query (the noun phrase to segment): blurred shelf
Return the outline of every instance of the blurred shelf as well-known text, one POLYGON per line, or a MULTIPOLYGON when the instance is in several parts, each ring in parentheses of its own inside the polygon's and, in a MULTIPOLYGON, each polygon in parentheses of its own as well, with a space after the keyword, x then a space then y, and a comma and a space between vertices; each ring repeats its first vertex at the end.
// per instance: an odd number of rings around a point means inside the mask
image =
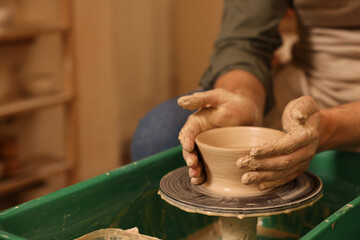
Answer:
MULTIPOLYGON (((35 161, 29 159, 25 161, 20 174, 15 177, 0 179, 0 197, 11 193, 15 193, 28 188, 32 188, 39 183, 47 182, 47 180, 52 179, 55 174, 66 173, 65 179, 66 185, 74 183, 76 178, 77 144, 77 109, 73 100, 75 95, 74 89, 75 83, 75 79, 74 68, 72 64, 74 58, 73 39, 71 16, 73 5, 73 0, 59 0, 57 6, 56 5, 59 15, 55 20, 45 20, 41 22, 34 23, 14 24, 12 26, 0 28, 0 47, 6 48, 9 46, 13 47, 10 52, 5 52, 10 56, 12 50, 21 51, 22 43, 36 43, 36 47, 34 47, 34 54, 45 52, 47 50, 40 48, 53 41, 52 39, 36 42, 38 38, 48 34, 52 34, 62 39, 55 44, 59 45, 59 55, 53 55, 56 60, 55 64, 59 59, 59 78, 63 84, 64 91, 33 97, 14 96, 0 102, 0 118, 5 118, 6 116, 19 115, 22 113, 34 111, 53 106, 65 106, 63 119, 65 147, 63 159, 54 159, 50 157, 37 158, 35 161)), ((53 1, 41 1, 42 6, 35 7, 39 13, 48 7, 52 9, 53 3, 47 3, 53 1)), ((25 13, 33 8, 26 4, 18 3, 22 6, 18 9, 24 7, 25 13)), ((39 61, 37 66, 43 67, 40 60, 35 57, 35 61, 39 61)), ((21 155, 26 155, 26 151, 19 147, 19 151, 23 151, 21 155)), ((24 138, 24 143, 32 140, 24 138)), ((19 132, 20 138, 25 134, 19 132)), ((22 14, 21 10, 16 14, 22 14)))
POLYGON ((51 106, 65 103, 70 101, 72 98, 69 94, 62 92, 58 93, 50 94, 48 95, 39 97, 23 98, 9 102, 1 104, 0 105, 0 117, 2 117, 16 114, 28 111, 40 109, 42 108, 51 106))
POLYGON ((44 24, 46 23, 42 24, 28 24, 20 25, 2 29, 0 29, 0 44, 6 44, 10 43, 27 41, 32 40, 36 37, 42 34, 45 34, 59 32, 65 32, 69 29, 65 24, 53 23, 48 24, 50 23, 44 24))
POLYGON ((32 161, 28 161, 27 165, 23 168, 19 176, 12 178, 0 180, 0 196, 15 192, 35 184, 39 183, 48 179, 57 174, 64 173, 71 168, 67 163, 67 162, 62 159, 56 159, 49 157, 42 157, 32 161))

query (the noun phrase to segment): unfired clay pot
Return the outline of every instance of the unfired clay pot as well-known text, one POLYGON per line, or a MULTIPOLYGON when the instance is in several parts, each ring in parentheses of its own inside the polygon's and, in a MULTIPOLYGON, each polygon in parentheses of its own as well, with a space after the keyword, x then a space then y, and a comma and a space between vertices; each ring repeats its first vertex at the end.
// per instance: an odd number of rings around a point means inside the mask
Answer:
POLYGON ((206 173, 206 181, 203 185, 204 187, 213 192, 225 195, 235 196, 254 195, 262 194, 263 192, 259 191, 257 184, 247 185, 242 184, 241 179, 242 175, 251 169, 238 169, 236 163, 239 158, 248 155, 252 147, 274 140, 282 136, 284 133, 278 130, 258 127, 244 127, 232 127, 218 128, 205 131, 201 133, 197 136, 195 141, 197 145, 204 164, 204 166, 206 173))

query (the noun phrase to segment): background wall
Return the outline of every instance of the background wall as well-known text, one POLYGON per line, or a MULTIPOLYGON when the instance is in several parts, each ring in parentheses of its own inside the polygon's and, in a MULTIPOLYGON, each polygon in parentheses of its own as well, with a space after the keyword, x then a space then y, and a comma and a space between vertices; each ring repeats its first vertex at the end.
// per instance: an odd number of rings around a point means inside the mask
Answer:
MULTIPOLYGON (((77 181, 82 181, 106 172, 129 162, 131 157, 129 151, 132 136, 140 119, 156 105, 169 99, 195 90, 202 75, 207 68, 221 20, 223 0, 73 0, 69 1, 71 10, 70 36, 75 57, 71 63, 75 68, 75 92, 77 116, 77 139, 76 149, 77 181)), ((58 91, 63 89, 61 66, 65 49, 61 47, 61 33, 46 33, 30 43, 0 45, 0 104, 12 101, 12 94, 17 94, 17 81, 13 81, 12 70, 27 77, 36 74, 44 74, 53 81, 58 91)), ((46 157, 64 158, 66 127, 63 107, 52 107, 46 109, 24 114, 8 119, 0 119, 0 133, 13 131, 21 136, 19 157, 23 160, 41 155, 46 157)), ((59 17, 59 9, 63 0, 0 0, 0 8, 2 3, 19 3, 15 13, 14 24, 25 24, 29 22, 54 21, 59 17)), ((56 190, 65 186, 65 175, 51 177, 46 183, 39 186, 33 186, 6 197, 0 196, 0 209, 6 206, 17 204, 56 190)), ((288 13, 287 20, 281 27, 286 45, 276 53, 276 63, 287 61, 291 58, 289 49, 296 38, 293 15, 288 13)))
MULTIPOLYGON (((206 68, 221 16, 221 1, 207 1, 172 0, 131 0, 77 0, 72 2, 72 29, 74 44, 75 60, 76 96, 78 104, 78 180, 84 180, 113 169, 118 166, 130 162, 129 149, 132 136, 140 119, 156 105, 168 99, 193 90, 197 88, 199 79, 206 68)), ((64 150, 62 113, 61 109, 49 109, 27 117, 23 125, 31 144, 24 145, 25 155, 47 151, 49 155, 60 155, 64 150)), ((62 49, 58 48, 56 36, 46 36, 28 49, 26 71, 36 71, 49 68, 57 78, 60 64, 57 60, 62 49)), ((22 2, 17 21, 31 21, 51 20, 57 12, 60 0, 18 0, 22 2)))
POLYGON ((120 131, 125 153, 128 149, 128 145, 139 120, 151 109, 156 105, 172 97, 173 79, 172 36, 172 26, 171 17, 173 8, 172 1, 164 0, 153 0, 149 1, 137 0, 117 0, 113 1, 112 16, 113 44, 114 62, 119 85, 120 127, 120 131))
POLYGON ((117 78, 114 61, 113 28, 113 24, 111 16, 111 12, 113 1, 107 0, 103 1, 91 0, 75 0, 73 4, 74 42, 76 78, 77 88, 79 119, 79 168, 79 179, 82 180, 105 172, 118 166, 121 153, 119 147, 120 110, 119 101, 120 96, 119 92, 120 86, 118 76, 117 78))
POLYGON ((145 1, 141 0, 115 0, 110 1, 111 9, 109 15, 111 19, 109 23, 112 34, 111 42, 116 78, 119 84, 119 98, 120 120, 119 124, 120 138, 120 144, 122 151, 121 163, 129 162, 129 147, 132 136, 140 119, 149 111, 158 104, 170 98, 192 91, 198 87, 198 81, 208 65, 208 59, 211 54, 213 43, 220 25, 222 9, 222 1, 160 0, 145 1))
POLYGON ((136 128, 138 120, 157 104, 171 97, 171 87, 172 61, 170 51, 171 44, 170 37, 170 20, 171 2, 164 0, 145 1, 141 0, 108 0, 104 1, 90 0, 79 0, 74 2, 75 42, 77 76, 79 93, 80 127, 80 151, 82 179, 87 178, 116 167, 129 161, 129 146, 133 132, 136 128))
MULTIPOLYGON (((129 147, 132 136, 140 119, 149 111, 158 104, 170 98, 190 92, 198 87, 198 82, 207 67, 221 22, 223 1, 217 0, 145 0, 106 0, 102 1, 92 0, 74 0, 75 44, 78 87, 79 85, 81 139, 80 156, 84 171, 83 179, 93 176, 101 172, 129 162, 129 147), (96 167, 100 159, 108 163, 102 163, 101 167, 96 167)), ((282 24, 283 28, 293 43, 293 24, 290 17, 289 24, 282 24)), ((286 50, 285 59, 278 54, 281 62, 287 61, 289 57, 286 50)))
POLYGON ((220 26, 222 13, 223 1, 217 0, 198 0, 194 1, 190 0, 173 0, 173 28, 172 34, 173 38, 174 72, 175 83, 174 92, 177 95, 187 93, 193 90, 198 86, 198 82, 208 65, 209 59, 211 55, 215 39, 220 26))
MULTIPOLYGON (((78 126, 77 151, 77 181, 85 180, 130 162, 129 148, 132 136, 140 119, 159 103, 194 90, 198 87, 198 82, 207 67, 221 21, 223 1, 217 0, 75 0, 71 1, 72 16, 71 31, 73 43, 76 86, 75 90, 78 126)), ((63 140, 64 134, 63 108, 59 107, 42 110, 35 113, 23 115, 15 121, 17 127, 22 133, 23 137, 21 157, 24 158, 45 153, 48 155, 62 157, 66 145, 63 140)), ((5 47, 0 46, 0 87, 4 82, 2 76, 8 73, 3 68, 11 68, 12 63, 22 61, 22 72, 29 74, 33 72, 51 72, 58 89, 63 87, 59 80, 61 76, 61 55, 63 51, 59 43, 61 39, 55 34, 46 34, 29 45, 17 45, 15 51, 9 44, 5 47)), ((16 23, 57 19, 60 0, 13 0, 20 3, 16 16, 16 23)), ((32 188, 21 193, 22 199, 27 200, 55 190, 64 186, 64 179, 60 175, 38 189, 32 188)))

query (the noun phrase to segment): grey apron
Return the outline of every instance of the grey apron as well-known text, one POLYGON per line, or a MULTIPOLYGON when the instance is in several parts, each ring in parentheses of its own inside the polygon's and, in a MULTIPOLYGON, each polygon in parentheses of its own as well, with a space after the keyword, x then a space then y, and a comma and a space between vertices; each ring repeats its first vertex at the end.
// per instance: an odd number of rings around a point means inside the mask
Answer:
POLYGON ((277 114, 281 113, 288 102, 298 97, 305 95, 312 96, 317 102, 321 108, 326 108, 335 106, 346 103, 360 100, 360 0, 294 0, 294 7, 298 21, 299 35, 299 40, 295 45, 293 49, 293 58, 291 62, 278 71, 274 77, 274 93, 277 104, 276 109, 277 114))

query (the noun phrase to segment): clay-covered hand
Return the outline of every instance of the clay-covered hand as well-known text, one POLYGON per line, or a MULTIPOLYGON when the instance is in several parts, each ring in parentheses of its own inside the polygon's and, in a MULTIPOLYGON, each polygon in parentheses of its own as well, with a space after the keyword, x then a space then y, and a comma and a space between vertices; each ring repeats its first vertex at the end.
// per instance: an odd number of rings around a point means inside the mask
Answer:
POLYGON ((224 89, 218 88, 216 89, 197 93, 179 98, 178 105, 185 109, 192 110, 198 109, 195 113, 191 114, 179 134, 179 139, 183 148, 183 156, 189 168, 189 175, 193 184, 201 184, 204 180, 205 176, 202 170, 202 166, 194 149, 196 136, 201 132, 211 128, 221 127, 243 125, 255 125, 260 123, 262 119, 261 111, 259 111, 252 100, 242 95, 233 93, 224 89))
POLYGON ((317 150, 319 142, 319 134, 320 116, 318 106, 314 99, 308 96, 304 96, 290 102, 286 107, 283 113, 282 120, 283 129, 286 133, 284 136, 276 140, 253 148, 248 156, 239 159, 237 163, 238 168, 249 168, 253 170, 248 172, 243 175, 242 180, 243 184, 249 184, 258 183, 260 190, 264 190, 274 188, 282 185, 294 179, 303 173, 308 167, 317 150))

